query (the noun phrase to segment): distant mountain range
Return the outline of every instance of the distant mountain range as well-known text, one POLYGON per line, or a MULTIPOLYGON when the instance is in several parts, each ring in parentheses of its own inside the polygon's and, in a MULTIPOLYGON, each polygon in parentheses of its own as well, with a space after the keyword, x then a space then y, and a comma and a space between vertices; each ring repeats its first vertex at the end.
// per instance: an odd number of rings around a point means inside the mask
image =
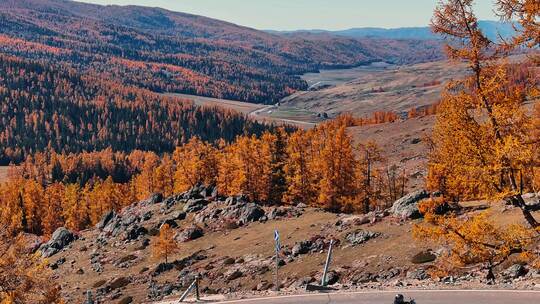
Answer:
MULTIPOLYGON (((439 39, 440 37, 432 32, 430 28, 426 26, 427 27, 412 27, 394 28, 390 29, 369 27, 361 28, 355 28, 344 30, 333 31, 323 30, 308 30, 286 31, 266 31, 275 34, 281 33, 296 36, 296 35, 313 34, 325 34, 334 35, 352 38, 373 38, 396 39, 411 39, 428 40, 439 39)), ((499 35, 504 38, 512 37, 516 33, 511 23, 505 23, 494 21, 479 21, 480 27, 490 40, 495 41, 499 39, 499 35)))
POLYGON ((113 5, 105 6, 62 0, 0 0, 0 53, 27 59, 44 61, 51 65, 71 66, 82 73, 98 73, 104 78, 161 92, 182 93, 262 103, 273 103, 295 91, 305 89, 308 85, 296 75, 328 68, 339 68, 356 66, 377 61, 385 61, 399 64, 430 61, 442 58, 440 43, 432 41, 351 38, 338 35, 325 35, 307 34, 295 36, 276 35, 214 19, 157 8, 113 5))

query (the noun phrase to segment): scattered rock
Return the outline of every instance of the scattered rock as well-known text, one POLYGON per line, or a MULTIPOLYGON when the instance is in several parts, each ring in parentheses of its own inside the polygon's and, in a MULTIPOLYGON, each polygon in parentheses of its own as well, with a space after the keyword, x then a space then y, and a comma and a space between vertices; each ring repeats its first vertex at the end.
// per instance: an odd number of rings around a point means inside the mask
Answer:
POLYGON ((304 277, 298 280, 297 280, 295 285, 299 287, 303 287, 311 283, 315 282, 315 279, 313 277, 307 276, 309 277, 304 277))
POLYGON ((367 283, 374 282, 378 279, 378 275, 369 272, 365 272, 364 273, 360 273, 360 274, 355 276, 353 280, 353 283, 359 284, 363 284, 367 283))
POLYGON ((419 280, 421 281, 429 278, 429 276, 425 270, 426 269, 415 269, 417 270, 408 271, 406 276, 408 279, 419 280))
POLYGON ((243 276, 243 273, 239 270, 234 270, 226 274, 226 280, 228 281, 232 281, 237 279, 243 276))
POLYGON ((273 286, 274 285, 266 281, 263 281, 257 285, 256 288, 257 291, 261 291, 270 290, 273 286))
POLYGON ((429 251, 424 251, 420 252, 414 256, 412 257, 411 262, 415 264, 419 264, 428 263, 436 260, 437 257, 432 251, 428 250, 429 251))
POLYGON ((152 276, 157 276, 163 273, 171 270, 175 267, 173 263, 161 263, 156 266, 156 267, 151 273, 152 276))
POLYGON ((39 250, 40 250, 43 257, 47 258, 52 256, 62 250, 76 239, 76 235, 72 232, 63 227, 59 227, 53 234, 48 242, 40 246, 39 250))
POLYGON ((106 283, 106 280, 100 280, 96 282, 93 285, 94 288, 98 288, 102 286, 106 283))
POLYGON ((107 226, 110 222, 111 220, 117 216, 115 212, 116 211, 109 211, 103 216, 96 226, 97 229, 101 230, 107 226))
POLYGON ((184 206, 184 212, 188 213, 192 213, 197 212, 205 208, 209 203, 207 200, 200 198, 202 199, 192 199, 188 200, 186 204, 184 206))
POLYGON ((259 219, 265 215, 264 209, 260 208, 257 204, 251 203, 249 203, 244 206, 242 211, 238 220, 240 224, 246 224, 250 222, 258 221, 259 219))
POLYGON ((419 190, 414 192, 410 193, 394 202, 394 203, 391 209, 391 213, 395 216, 401 218, 412 219, 422 217, 418 209, 418 203, 422 200, 430 197, 430 193, 424 190, 419 190))
POLYGON ((154 193, 146 202, 151 205, 161 203, 163 200, 163 195, 160 193, 154 193))
POLYGON ((180 221, 185 219, 186 217, 186 213, 182 211, 175 211, 170 215, 170 219, 174 221, 180 221))
POLYGON ((158 230, 162 228, 163 226, 167 224, 171 228, 177 228, 178 226, 177 222, 174 219, 170 218, 172 219, 167 219, 163 221, 156 227, 158 230))
POLYGON ((364 230, 357 230, 357 231, 347 234, 346 238, 349 243, 354 246, 357 245, 364 243, 371 239, 375 238, 381 235, 381 233, 364 230))
POLYGON ((377 280, 382 281, 387 281, 397 276, 401 273, 401 270, 396 268, 390 268, 389 270, 383 271, 377 276, 377 280))
POLYGON ((192 226, 187 228, 177 235, 176 239, 182 242, 185 242, 197 239, 205 235, 204 234, 203 230, 199 227, 194 225, 192 226))
POLYGON ((302 241, 295 244, 292 249, 292 255, 296 257, 296 256, 309 253, 311 249, 312 243, 312 242, 308 240, 306 241, 302 241))
POLYGON ((327 274, 326 281, 327 285, 333 285, 337 283, 339 281, 340 277, 339 273, 338 273, 335 271, 329 271, 327 274))
POLYGON ((527 270, 523 265, 519 264, 515 264, 513 265, 504 271, 504 276, 511 279, 515 279, 523 276, 527 274, 527 270))
POLYGON ((137 240, 140 236, 144 236, 144 235, 148 234, 148 230, 145 228, 144 227, 135 225, 135 226, 128 230, 125 239, 129 241, 137 240))

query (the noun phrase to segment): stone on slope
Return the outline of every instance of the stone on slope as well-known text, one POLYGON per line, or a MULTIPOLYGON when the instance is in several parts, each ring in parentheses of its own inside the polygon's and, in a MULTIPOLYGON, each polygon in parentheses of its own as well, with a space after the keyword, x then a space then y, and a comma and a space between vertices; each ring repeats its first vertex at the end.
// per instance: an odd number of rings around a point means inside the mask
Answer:
POLYGON ((422 217, 418 209, 418 203, 422 200, 430 197, 430 193, 424 190, 419 190, 414 192, 410 193, 394 202, 394 203, 391 209, 391 213, 395 216, 401 218, 413 219, 422 217))
POLYGON ((259 219, 265 215, 264 209, 260 208, 257 204, 251 203, 249 203, 244 206, 242 211, 238 220, 240 224, 246 224, 250 222, 258 221, 259 219))
POLYGON ((187 202, 184 206, 184 212, 189 213, 197 212, 205 208, 209 203, 207 200, 203 199, 191 199, 187 201, 187 202))
POLYGON ((511 279, 515 279, 525 275, 526 273, 527 275, 527 270, 523 265, 519 264, 515 264, 513 265, 504 271, 504 275, 509 278, 511 279))
POLYGON ((375 238, 381 235, 381 233, 364 230, 357 230, 357 231, 347 234, 346 238, 349 242, 353 246, 361 244, 366 242, 371 239, 375 238))
POLYGON ((312 243, 311 241, 307 240, 306 241, 302 241, 295 244, 292 249, 292 255, 295 256, 296 256, 309 253, 311 249, 312 243))
POLYGON ((42 256, 46 258, 52 256, 60 251, 76 239, 76 235, 74 233, 63 227, 59 227, 53 234, 48 242, 40 246, 39 251, 41 252, 42 256))
POLYGON ((182 242, 186 242, 197 239, 205 235, 204 234, 203 230, 199 227, 194 225, 185 229, 180 233, 178 234, 176 239, 182 242))
POLYGON ((97 229, 102 230, 110 223, 112 219, 116 217, 116 215, 115 211, 114 211, 110 210, 112 211, 107 212, 101 219, 96 226, 97 229))

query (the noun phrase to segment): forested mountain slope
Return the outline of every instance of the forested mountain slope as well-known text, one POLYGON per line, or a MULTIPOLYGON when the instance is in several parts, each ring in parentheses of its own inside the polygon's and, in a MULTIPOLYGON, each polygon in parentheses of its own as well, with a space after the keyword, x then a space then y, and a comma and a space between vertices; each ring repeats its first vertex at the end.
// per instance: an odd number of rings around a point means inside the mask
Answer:
POLYGON ((215 108, 194 106, 190 101, 177 98, 167 98, 144 89, 122 85, 112 81, 103 79, 97 74, 80 75, 75 69, 43 65, 38 63, 4 56, 0 56, 0 164, 6 164, 12 161, 16 162, 37 151, 50 150, 67 153, 100 150, 110 147, 116 151, 130 151, 137 149, 159 152, 171 151, 178 145, 195 136, 211 141, 222 139, 229 141, 241 134, 259 134, 271 127, 250 120, 242 114, 215 108))
POLYGON ((271 103, 297 90, 306 88, 306 83, 295 75, 322 68, 352 66, 380 60, 402 63, 430 61, 441 57, 439 42, 426 41, 377 39, 359 39, 326 35, 310 35, 289 37, 271 34, 204 17, 168 11, 162 9, 131 6, 102 6, 62 0, 0 0, 0 52, 23 57, 68 65, 83 72, 99 73, 103 78, 120 80, 125 84, 132 84, 160 92, 176 92, 264 103, 271 103))

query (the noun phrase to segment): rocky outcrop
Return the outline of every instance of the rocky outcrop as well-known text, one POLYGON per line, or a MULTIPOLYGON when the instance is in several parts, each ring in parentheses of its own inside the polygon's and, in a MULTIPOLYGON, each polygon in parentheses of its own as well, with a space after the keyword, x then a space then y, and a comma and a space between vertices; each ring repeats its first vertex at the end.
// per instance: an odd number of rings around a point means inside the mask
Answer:
POLYGON ((201 198, 199 199, 189 199, 184 206, 184 212, 188 213, 192 213, 200 211, 206 207, 209 203, 210 202, 206 200, 201 198))
POLYGON ((71 243, 77 238, 75 234, 64 227, 59 227, 53 234, 48 242, 40 246, 39 251, 41 252, 42 256, 46 258, 54 255, 62 250, 71 243))
POLYGON ((357 231, 347 234, 346 238, 349 243, 354 246, 357 245, 362 244, 366 242, 371 239, 375 238, 381 235, 381 233, 364 230, 357 230, 357 231))
POLYGON ((407 219, 413 219, 421 217, 418 207, 418 203, 422 200, 430 197, 430 193, 424 190, 421 190, 410 193, 405 196, 394 202, 390 211, 396 217, 407 219))
POLYGON ((177 241, 186 242, 197 239, 203 236, 204 234, 203 230, 199 227, 194 225, 185 229, 176 236, 177 241))
POLYGON ((527 270, 524 265, 518 264, 514 264, 503 272, 504 277, 511 279, 515 279, 523 276, 526 275, 528 271, 527 270))
MULTIPOLYGON (((320 235, 316 235, 310 239, 298 242, 293 246, 290 253, 294 257, 301 255, 310 253, 319 252, 328 248, 330 243, 330 239, 327 239, 320 235)), ((338 246, 339 241, 334 239, 334 245, 338 246)))
POLYGON ((116 217, 118 215, 113 211, 109 211, 103 216, 96 226, 97 229, 102 230, 110 223, 112 219, 116 217))

